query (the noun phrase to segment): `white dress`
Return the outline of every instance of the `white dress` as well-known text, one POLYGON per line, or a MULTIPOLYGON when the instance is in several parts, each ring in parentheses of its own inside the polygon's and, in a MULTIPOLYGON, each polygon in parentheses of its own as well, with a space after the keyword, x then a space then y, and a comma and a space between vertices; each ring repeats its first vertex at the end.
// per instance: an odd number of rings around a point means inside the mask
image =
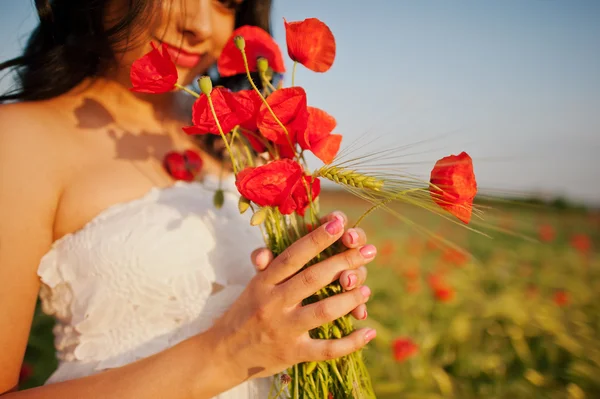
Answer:
MULTIPOLYGON (((240 216, 237 206, 238 195, 232 178, 224 181, 225 201, 221 210, 213 206, 213 195, 218 183, 215 177, 209 177, 202 183, 178 182, 167 188, 153 188, 143 197, 107 208, 81 229, 56 241, 49 252, 42 258, 38 273, 43 284, 40 294, 44 311, 56 317, 55 342, 59 365, 46 384, 87 376, 111 368, 115 368, 156 353, 209 328, 212 324, 235 300, 255 273, 249 255, 252 250, 264 245, 258 228, 249 225, 249 213, 240 216)), ((254 379, 216 397, 222 399, 266 399, 271 383, 270 379, 254 379)))

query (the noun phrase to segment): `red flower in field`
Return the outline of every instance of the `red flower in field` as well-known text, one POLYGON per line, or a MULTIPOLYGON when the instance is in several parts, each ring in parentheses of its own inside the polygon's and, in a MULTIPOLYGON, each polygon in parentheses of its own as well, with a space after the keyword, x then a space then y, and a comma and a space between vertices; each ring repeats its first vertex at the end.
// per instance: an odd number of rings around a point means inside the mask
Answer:
POLYGON ((307 105, 306 92, 300 87, 292 87, 278 90, 271 94, 266 100, 269 105, 279 120, 285 127, 290 137, 288 138, 285 132, 274 118, 265 104, 261 105, 257 121, 258 129, 262 132, 263 136, 277 144, 289 144, 290 141, 295 145, 297 135, 303 133, 307 127, 309 115, 307 105))
POLYGON ((245 43, 245 51, 248 61, 250 72, 257 72, 257 59, 261 57, 267 59, 270 68, 277 73, 281 73, 285 72, 285 68, 281 51, 274 39, 267 32, 260 28, 246 25, 234 30, 231 37, 226 44, 217 62, 218 73, 223 77, 246 73, 242 53, 235 45, 234 39, 237 35, 244 37, 245 43))
POLYGON ((467 263, 469 256, 464 252, 454 248, 447 248, 444 252, 442 256, 443 261, 460 267, 467 263))
POLYGON ((428 283, 431 289, 434 290, 441 287, 445 287, 446 285, 441 274, 433 273, 428 276, 428 283))
POLYGON ((407 281, 406 284, 405 288, 408 293, 414 294, 419 292, 421 288, 420 282, 417 280, 413 281, 407 281))
POLYGON ((201 171, 203 165, 203 161, 197 152, 191 150, 187 150, 182 153, 173 151, 166 154, 163 160, 163 165, 169 174, 174 178, 178 180, 193 181, 195 176, 201 171))
MULTIPOLYGON (((212 90, 211 97, 216 115, 224 134, 228 133, 236 126, 248 120, 252 117, 252 109, 246 108, 246 103, 241 103, 230 90, 222 87, 218 87, 212 90)), ((192 118, 193 126, 185 127, 182 129, 188 134, 212 134, 219 135, 220 133, 209 104, 208 97, 203 94, 195 101, 192 111, 192 118)))
POLYGON ((288 23, 284 18, 288 53, 291 59, 300 63, 309 69, 316 72, 325 72, 330 69, 334 61, 336 53, 336 46, 334 37, 331 31, 327 25, 321 21, 315 18, 309 18, 302 21, 288 23))
POLYGON ((434 295, 436 299, 440 302, 449 302, 453 300, 455 296, 455 291, 452 287, 446 286, 440 286, 434 290, 434 295))
POLYGON ((334 399, 334 397, 332 393, 330 392, 328 392, 328 399, 334 399))
POLYGON ((547 242, 550 242, 554 240, 556 236, 556 232, 553 226, 552 226, 548 224, 544 224, 540 226, 539 230, 539 234, 540 240, 547 242))
POLYGON ((179 78, 175 64, 173 63, 165 45, 163 44, 161 53, 154 43, 150 43, 153 49, 144 56, 133 62, 130 71, 130 79, 133 86, 130 90, 135 92, 156 94, 165 93, 171 91, 179 78))
POLYGON ((430 191, 432 198, 439 206, 452 214, 462 221, 468 224, 471 218, 473 200, 477 192, 477 186, 473 170, 472 159, 467 153, 462 152, 458 155, 452 155, 441 159, 437 161, 431 173, 430 184, 431 182, 430 191))
POLYGON ((331 163, 337 154, 341 144, 342 136, 338 134, 331 134, 337 123, 334 117, 322 110, 314 107, 308 107, 309 114, 307 127, 303 134, 299 134, 297 138, 301 148, 312 151, 314 155, 326 164, 331 163))
POLYGON ((403 275, 406 279, 411 280, 415 280, 419 278, 420 276, 420 269, 418 263, 415 262, 410 265, 403 271, 403 275))
POLYGON ((20 370, 19 377, 19 384, 26 382, 33 374, 33 366, 28 363, 24 362, 23 362, 20 370))
POLYGON ((571 245, 582 254, 588 254, 591 250, 592 244, 590 239, 588 235, 582 234, 577 234, 572 236, 571 241, 571 245))
POLYGON ((419 349, 412 339, 407 337, 396 338, 392 343, 392 348, 394 359, 398 362, 402 362, 411 357, 417 354, 419 349))
POLYGON ((569 293, 563 290, 559 290, 554 293, 553 301, 554 301, 557 306, 562 307, 567 306, 570 301, 569 293))

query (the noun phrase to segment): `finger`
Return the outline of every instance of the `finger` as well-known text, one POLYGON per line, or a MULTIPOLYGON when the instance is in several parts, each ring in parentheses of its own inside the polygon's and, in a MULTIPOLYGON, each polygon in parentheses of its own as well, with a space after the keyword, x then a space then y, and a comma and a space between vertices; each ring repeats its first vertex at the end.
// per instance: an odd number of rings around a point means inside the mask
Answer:
POLYGON ((360 228, 350 228, 343 234, 341 239, 343 244, 348 248, 355 248, 366 244, 366 235, 364 231, 360 228))
POLYGON ((274 257, 272 252, 267 248, 258 248, 251 253, 251 260, 257 271, 261 271, 265 270, 272 261, 274 257))
POLYGON ((339 281, 343 289, 347 291, 355 288, 364 284, 368 273, 366 266, 362 266, 357 269, 353 270, 344 270, 340 275, 339 281))
POLYGON ((321 224, 325 224, 333 220, 337 217, 341 217, 343 220, 344 226, 346 226, 348 222, 348 219, 344 212, 338 211, 334 211, 321 218, 320 221, 321 224))
POLYGON ((350 313, 354 309, 360 305, 367 302, 371 294, 371 290, 366 286, 359 287, 359 289, 334 295, 314 303, 301 307, 296 310, 297 314, 297 324, 298 328, 304 331, 310 330, 335 320, 350 313))
POLYGON ((343 220, 340 216, 336 216, 330 221, 301 238, 283 251, 280 255, 273 260, 268 269, 264 273, 264 278, 267 283, 277 284, 287 279, 295 274, 307 263, 321 252, 334 243, 340 238, 343 232, 344 228, 343 220))
POLYGON ((335 359, 344 356, 348 355, 362 348, 369 342, 376 337, 376 330, 369 328, 364 328, 355 331, 347 336, 339 339, 323 340, 307 338, 308 342, 304 345, 304 353, 307 355, 305 361, 322 361, 335 359))
POLYGON ((316 264, 306 268, 288 280, 275 287, 275 291, 280 293, 284 302, 289 305, 295 305, 316 292, 323 287, 339 279, 339 277, 344 270, 353 270, 358 268, 373 260, 376 253, 376 248, 372 245, 367 245, 359 249, 351 249, 326 259, 316 264))
POLYGON ((360 320, 365 320, 368 316, 367 307, 365 304, 361 304, 353 310, 352 310, 351 314, 355 319, 360 320))

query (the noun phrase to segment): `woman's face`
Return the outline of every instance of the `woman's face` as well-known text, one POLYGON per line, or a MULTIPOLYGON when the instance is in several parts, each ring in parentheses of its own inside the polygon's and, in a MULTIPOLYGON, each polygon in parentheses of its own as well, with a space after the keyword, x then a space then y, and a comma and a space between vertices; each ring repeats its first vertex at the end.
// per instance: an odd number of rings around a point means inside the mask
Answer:
MULTIPOLYGON (((226 42, 230 37, 235 27, 235 7, 244 0, 164 0, 158 2, 153 11, 157 14, 145 19, 151 22, 145 27, 136 26, 141 29, 136 38, 136 44, 142 42, 143 46, 131 46, 123 53, 118 54, 119 68, 126 68, 128 73, 131 63, 152 49, 149 42, 164 43, 177 67, 179 78, 179 84, 187 85, 196 77, 206 72, 209 67, 217 60, 226 42)), ((108 15, 120 15, 119 9, 124 10, 128 7, 129 0, 114 0, 108 15)))

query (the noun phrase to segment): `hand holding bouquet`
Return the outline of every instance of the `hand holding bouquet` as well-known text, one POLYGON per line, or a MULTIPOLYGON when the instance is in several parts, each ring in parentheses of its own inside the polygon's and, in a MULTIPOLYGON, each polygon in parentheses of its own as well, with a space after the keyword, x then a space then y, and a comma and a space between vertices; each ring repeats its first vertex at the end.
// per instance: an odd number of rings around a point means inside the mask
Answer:
MULTIPOLYGON (((131 74, 134 91, 149 93, 164 93, 178 88, 198 97, 193 107, 192 125, 183 129, 189 135, 220 135, 227 150, 240 195, 239 211, 253 213, 251 223, 260 227, 266 244, 277 256, 320 224, 318 201, 322 179, 330 180, 372 204, 363 217, 378 209, 385 210, 398 217, 403 218, 391 205, 399 201, 428 209, 448 218, 453 216, 468 224, 473 210, 473 200, 477 191, 471 158, 464 152, 441 159, 435 165, 428 183, 393 168, 394 148, 352 159, 339 155, 342 136, 335 133, 336 119, 323 110, 308 106, 306 92, 302 87, 294 86, 294 73, 291 87, 274 87, 273 76, 285 72, 282 54, 269 34, 256 27, 244 26, 234 32, 218 61, 219 74, 224 77, 245 73, 253 89, 232 92, 222 87, 214 87, 207 75, 199 79, 200 95, 177 84, 177 72, 167 52, 156 48, 133 64, 131 74), (323 162, 323 166, 310 172, 304 156, 308 150, 323 162), (260 89, 251 75, 259 76, 260 89)), ((375 398, 369 376, 360 351, 347 356, 320 362, 301 363, 290 368, 282 378, 275 379, 272 397, 290 396, 294 398, 375 398)), ((335 59, 335 40, 329 28, 322 21, 312 18, 299 22, 285 22, 288 54, 294 62, 294 72, 298 63, 316 72, 326 72, 335 59)), ((351 319, 346 316, 313 329, 310 333, 312 339, 333 339, 345 337, 354 331, 351 319)), ((339 283, 335 282, 303 299, 303 304, 308 305, 339 294, 343 291, 339 283)), ((305 264, 305 268, 341 253, 345 248, 330 246, 305 264)), ((222 192, 216 191, 215 204, 219 207, 223 200, 222 192)))

